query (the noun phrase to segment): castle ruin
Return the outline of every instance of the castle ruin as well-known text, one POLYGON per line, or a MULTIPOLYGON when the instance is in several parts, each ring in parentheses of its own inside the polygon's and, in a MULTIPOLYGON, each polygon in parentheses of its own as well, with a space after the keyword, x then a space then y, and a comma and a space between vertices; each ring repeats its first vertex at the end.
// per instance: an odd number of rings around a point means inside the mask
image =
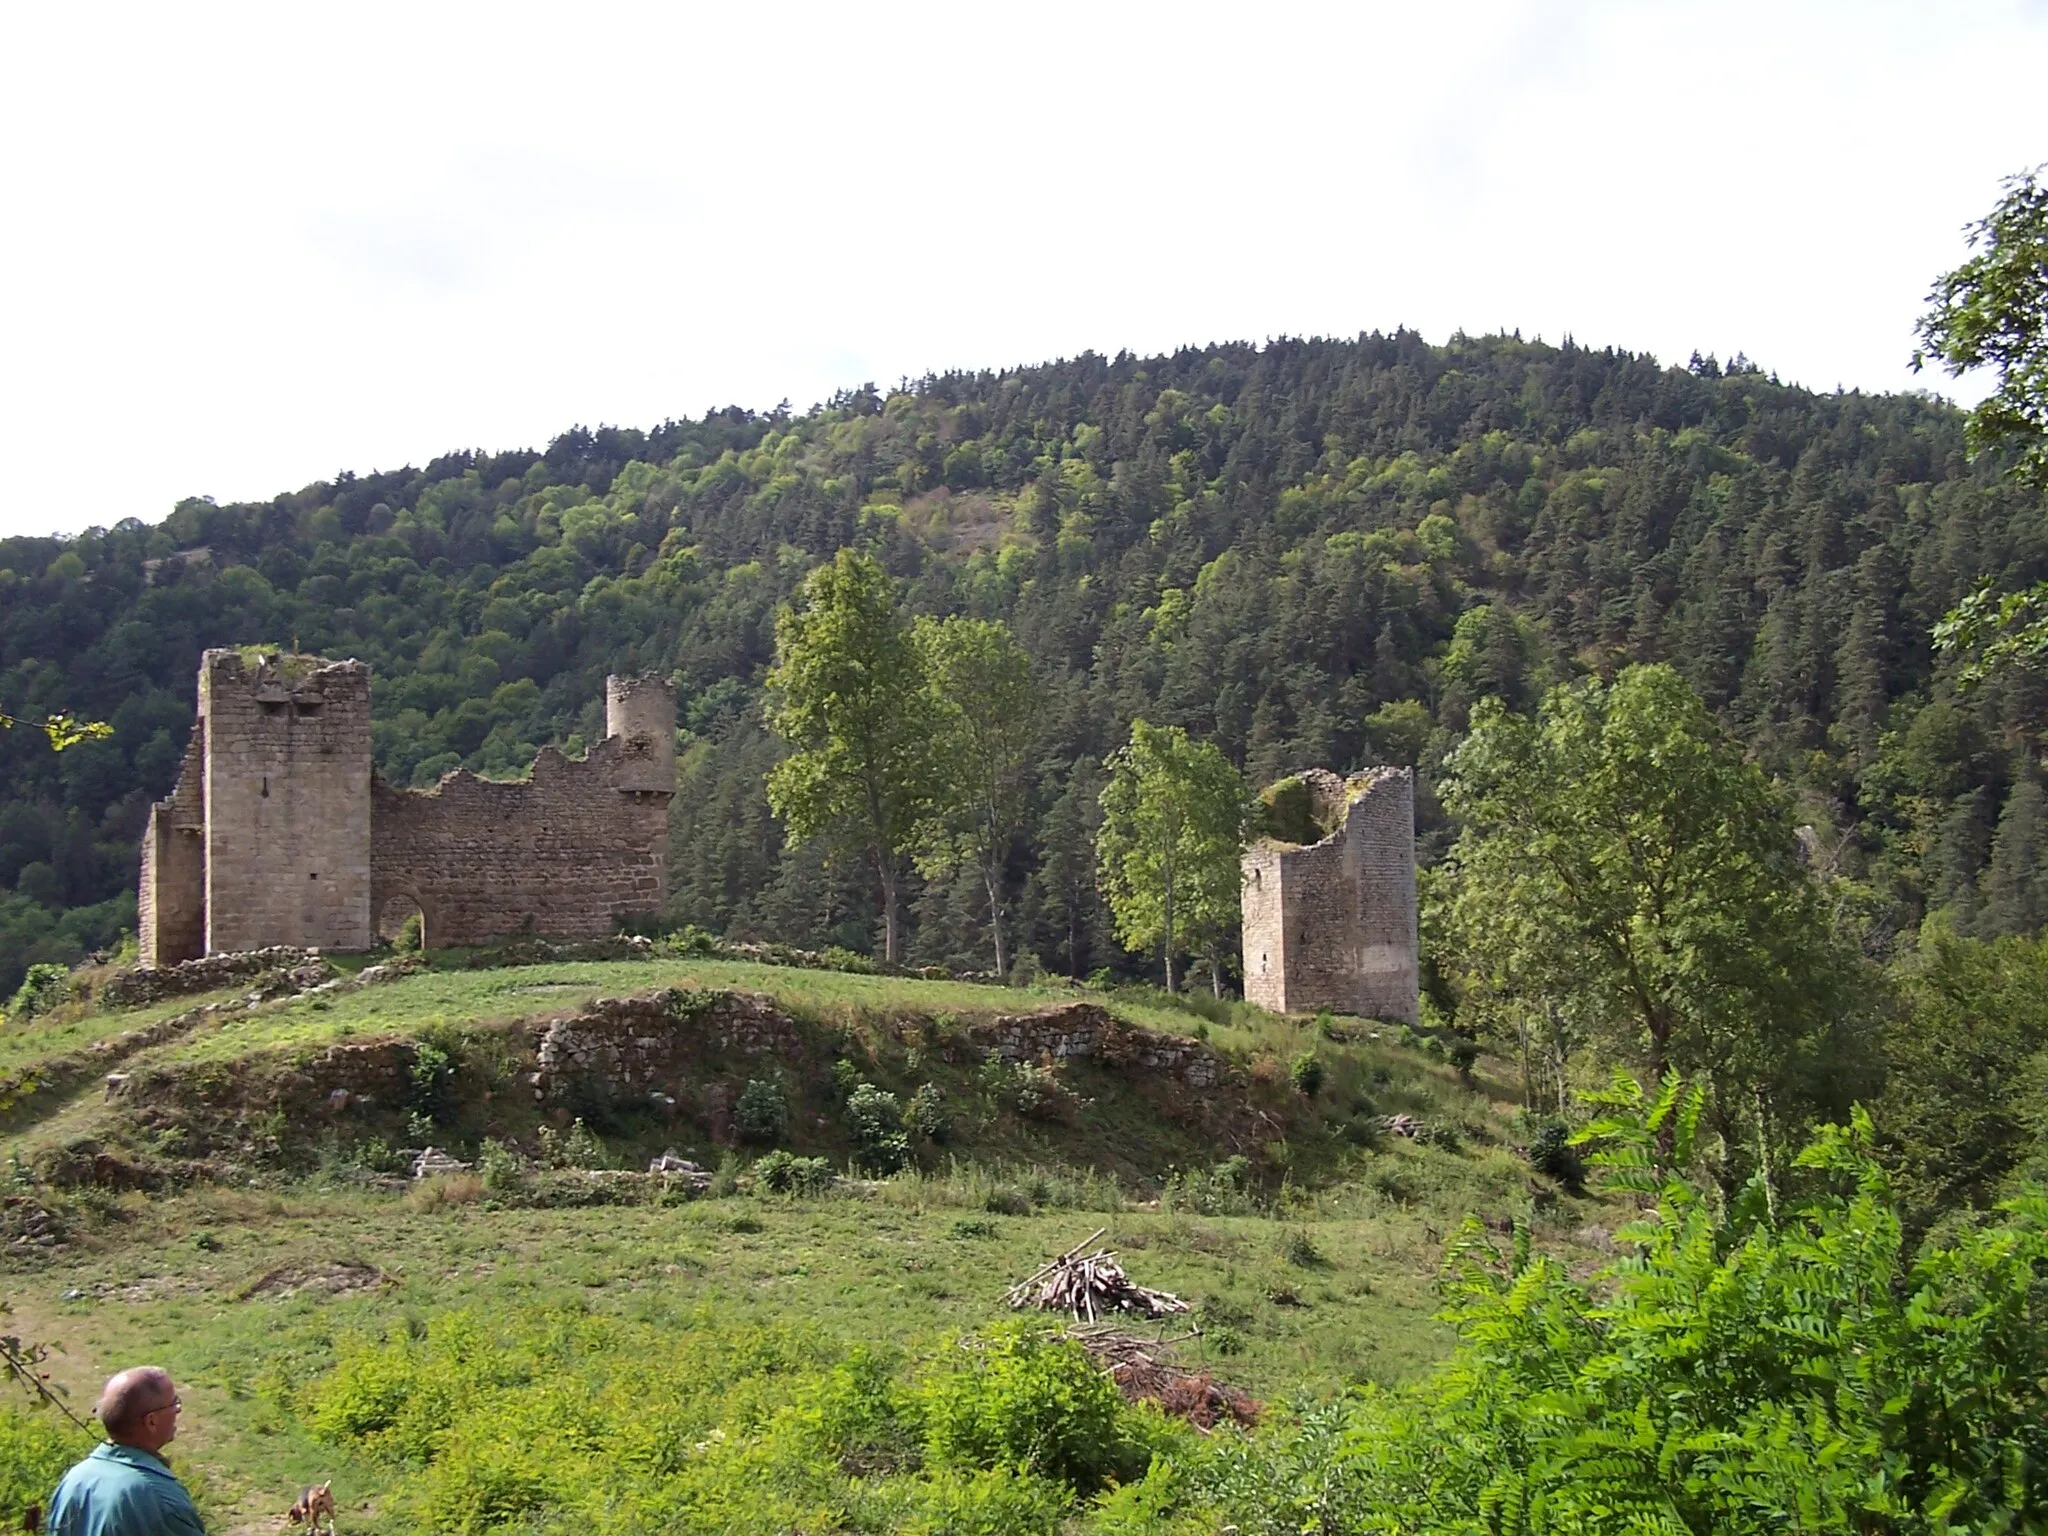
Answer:
POLYGON ((1242 940, 1246 1000, 1277 1013, 1331 1012, 1417 1023, 1419 1018, 1419 958, 1414 851, 1413 777, 1409 769, 1376 768, 1342 779, 1327 770, 1313 769, 1266 792, 1284 835, 1260 839, 1243 857, 1242 940))
POLYGON ((667 811, 675 775, 675 694, 657 677, 607 679, 607 737, 578 762, 550 746, 539 751, 528 780, 498 783, 459 769, 425 792, 396 789, 375 776, 371 759, 369 666, 361 662, 221 648, 204 652, 198 673, 198 717, 174 792, 152 806, 143 842, 138 908, 141 962, 151 966, 275 945, 348 951, 367 949, 418 913, 425 941, 436 947, 472 945, 522 933, 571 940, 609 937, 621 919, 660 910, 667 900, 667 811))

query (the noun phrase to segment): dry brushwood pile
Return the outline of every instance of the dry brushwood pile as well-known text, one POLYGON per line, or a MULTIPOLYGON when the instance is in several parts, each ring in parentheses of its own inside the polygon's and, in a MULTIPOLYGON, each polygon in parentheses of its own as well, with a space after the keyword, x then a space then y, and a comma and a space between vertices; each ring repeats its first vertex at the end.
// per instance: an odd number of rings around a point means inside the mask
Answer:
POLYGON ((1199 1329, 1172 1338, 1144 1339, 1105 1324, 1075 1327, 1065 1335, 1081 1346, 1112 1379, 1127 1402, 1154 1402, 1162 1411, 1184 1419, 1205 1433, 1226 1420, 1247 1428, 1256 1425, 1262 1405, 1241 1390, 1218 1381, 1206 1371, 1189 1371, 1174 1358, 1173 1346, 1199 1334, 1199 1329))
POLYGON ((1013 1310, 1067 1311, 1075 1320, 1093 1323, 1103 1314, 1122 1312, 1154 1318, 1188 1311, 1188 1303, 1170 1293, 1148 1289, 1131 1282, 1109 1249, 1086 1252, 1108 1229, 1102 1227, 1076 1246, 1010 1288, 1005 1299, 1013 1310))

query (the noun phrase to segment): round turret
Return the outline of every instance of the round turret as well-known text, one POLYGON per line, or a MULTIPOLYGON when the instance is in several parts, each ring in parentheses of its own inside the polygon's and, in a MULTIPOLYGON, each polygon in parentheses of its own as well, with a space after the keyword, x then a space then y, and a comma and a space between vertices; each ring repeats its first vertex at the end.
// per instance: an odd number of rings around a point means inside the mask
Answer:
POLYGON ((633 677, 610 675, 606 683, 607 737, 623 740, 629 753, 616 781, 620 789, 657 793, 673 793, 675 782, 675 744, 676 692, 672 683, 656 674, 633 677))

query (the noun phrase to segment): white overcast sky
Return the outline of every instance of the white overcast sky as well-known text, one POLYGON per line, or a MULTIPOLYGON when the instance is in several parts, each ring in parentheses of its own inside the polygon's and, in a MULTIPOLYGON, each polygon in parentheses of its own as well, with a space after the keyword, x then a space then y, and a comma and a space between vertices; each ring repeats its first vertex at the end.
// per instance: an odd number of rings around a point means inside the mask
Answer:
POLYGON ((2008 175, 2048 157, 2048 0, 1881 3, 1539 4, 752 4, 51 4, 0 5, 0 532, 46 532, 165 515, 179 497, 261 498, 343 469, 391 468, 460 447, 538 446, 573 423, 644 425, 730 403, 802 407, 860 381, 1228 339, 1414 327, 1429 337, 1503 329, 1650 351, 1665 360, 1740 351, 1814 388, 1958 387, 1907 371, 1921 299, 2008 175))

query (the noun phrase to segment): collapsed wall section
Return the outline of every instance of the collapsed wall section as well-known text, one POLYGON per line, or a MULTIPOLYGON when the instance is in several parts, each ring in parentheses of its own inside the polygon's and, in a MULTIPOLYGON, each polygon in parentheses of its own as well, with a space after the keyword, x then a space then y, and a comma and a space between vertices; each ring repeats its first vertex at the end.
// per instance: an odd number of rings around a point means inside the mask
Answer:
POLYGON ((612 936, 622 920, 660 912, 668 899, 667 812, 673 789, 674 694, 666 684, 654 683, 652 704, 643 698, 630 721, 613 720, 636 734, 608 736, 579 763, 548 747, 537 755, 528 781, 485 781, 465 770, 450 774, 428 792, 400 790, 378 781, 373 790, 372 879, 377 932, 390 938, 413 910, 421 917, 424 942, 433 947, 472 946, 525 933, 570 941, 612 936))
POLYGON ((205 953, 206 926, 205 817, 204 810, 204 719, 194 726, 173 794, 152 804, 144 836, 138 899, 139 963, 144 967, 163 967, 198 958, 205 953))
POLYGON ((1334 829, 1307 848, 1264 844, 1249 850, 1243 862, 1243 936, 1247 999, 1278 1013, 1301 1013, 1323 1010, 1416 1023, 1419 1017, 1419 960, 1413 834, 1413 782, 1410 770, 1381 768, 1340 781, 1328 773, 1305 775, 1318 799, 1318 819, 1334 829))

